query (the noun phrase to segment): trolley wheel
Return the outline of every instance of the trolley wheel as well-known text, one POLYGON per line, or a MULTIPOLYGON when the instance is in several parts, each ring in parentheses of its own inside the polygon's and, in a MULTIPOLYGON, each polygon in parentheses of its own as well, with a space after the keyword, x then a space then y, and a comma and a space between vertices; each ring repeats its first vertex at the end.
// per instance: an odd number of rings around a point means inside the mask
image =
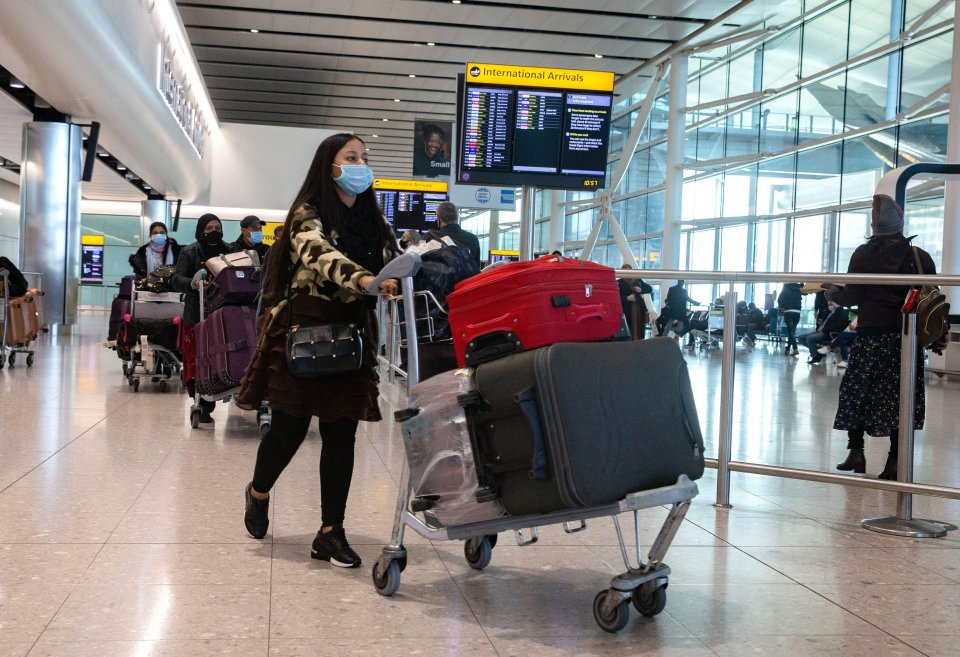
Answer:
POLYGON ((372 577, 375 589, 380 594, 384 596, 392 596, 398 589, 400 584, 401 572, 400 564, 395 560, 391 560, 385 572, 380 573, 380 561, 379 559, 374 562, 372 573, 372 577))
POLYGON ((629 611, 628 600, 624 599, 609 611, 604 611, 604 604, 609 596, 614 595, 608 588, 599 592, 596 596, 593 603, 593 611, 595 619, 599 626, 604 630, 611 633, 616 633, 625 627, 629 618, 629 611))
POLYGON ((168 386, 166 380, 162 379, 161 379, 158 384, 159 391, 162 392, 166 392, 168 386))
POLYGON ((632 591, 631 596, 633 605, 638 612, 645 616, 652 617, 660 613, 664 610, 667 601, 666 584, 653 588, 643 585, 632 591))
POLYGON ((262 422, 259 426, 259 435, 261 439, 265 438, 270 429, 271 425, 269 422, 262 422))
POLYGON ((465 557, 469 565, 474 569, 481 570, 488 566, 491 560, 493 547, 489 537, 485 536, 482 538, 472 538, 467 540, 464 545, 464 551, 465 557))
POLYGON ((27 367, 32 367, 32 366, 34 362, 34 353, 33 355, 32 353, 27 355, 26 359, 26 363, 27 367))
POLYGON ((190 416, 191 427, 195 429, 199 427, 200 414, 200 410, 192 410, 190 416))
POLYGON ((132 381, 132 386, 135 393, 139 392, 140 383, 140 379, 135 377, 132 381))
POLYGON ((128 374, 128 365, 125 361, 122 364, 122 371, 125 378, 128 374))
POLYGON ((11 367, 15 364, 16 358, 16 352, 12 351, 9 356, 8 360, 11 367))
POLYGON ((4 354, 0 353, 0 370, 2 370, 6 363, 6 357, 4 354))

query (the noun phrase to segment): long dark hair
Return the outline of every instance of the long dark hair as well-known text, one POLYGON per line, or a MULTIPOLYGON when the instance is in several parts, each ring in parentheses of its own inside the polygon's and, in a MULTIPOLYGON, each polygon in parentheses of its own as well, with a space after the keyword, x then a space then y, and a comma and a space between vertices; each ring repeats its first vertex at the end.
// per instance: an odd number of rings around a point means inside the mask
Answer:
MULTIPOLYGON (((279 252, 268 259, 265 296, 272 304, 282 298, 291 279, 295 268, 288 255, 291 249, 294 233, 293 218, 299 208, 306 204, 311 206, 318 212, 324 232, 329 236, 338 230, 346 219, 347 209, 339 198, 333 178, 333 162, 336 155, 348 142, 355 139, 365 144, 362 139, 352 134, 340 133, 328 137, 319 145, 302 185, 289 209, 284 225, 283 234, 271 248, 279 252)), ((377 222, 377 236, 387 250, 399 253, 395 238, 379 208, 372 187, 356 196, 356 208, 366 212, 374 213, 381 220, 377 222)))

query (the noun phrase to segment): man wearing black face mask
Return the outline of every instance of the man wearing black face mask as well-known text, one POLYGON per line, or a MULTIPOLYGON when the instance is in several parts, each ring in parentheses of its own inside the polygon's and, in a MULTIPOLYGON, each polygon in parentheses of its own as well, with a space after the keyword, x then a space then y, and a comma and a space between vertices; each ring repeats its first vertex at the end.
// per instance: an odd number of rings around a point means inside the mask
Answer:
MULTIPOLYGON (((193 276, 204 267, 204 263, 210 258, 235 251, 231 246, 223 242, 222 222, 216 215, 207 213, 201 216, 198 220, 195 232, 196 242, 183 248, 177 260, 176 271, 172 283, 174 289, 185 294, 183 321, 185 325, 183 352, 184 358, 182 378, 189 394, 193 396, 193 387, 195 372, 195 350, 193 346, 192 329, 200 320, 198 283, 194 283, 193 276)), ((210 414, 216 403, 201 400, 201 422, 212 422, 210 414)))

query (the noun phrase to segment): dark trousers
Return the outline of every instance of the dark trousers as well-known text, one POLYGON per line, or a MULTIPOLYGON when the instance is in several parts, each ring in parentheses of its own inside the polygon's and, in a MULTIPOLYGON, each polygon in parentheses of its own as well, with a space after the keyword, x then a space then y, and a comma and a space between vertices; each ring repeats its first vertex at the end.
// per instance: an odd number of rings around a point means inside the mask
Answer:
MULTIPOLYGON (((321 495, 321 515, 323 527, 343 524, 347 499, 352 479, 355 439, 358 421, 344 418, 331 422, 320 422, 318 426, 322 441, 321 455, 319 467, 321 495)), ((259 446, 252 484, 256 492, 265 493, 270 491, 303 442, 312 417, 297 417, 275 410, 272 412, 271 427, 259 446)))
MULTIPOLYGON (((865 433, 864 429, 853 429, 848 431, 848 449, 864 449, 865 444, 864 437, 865 433)), ((889 455, 896 457, 898 453, 898 430, 891 431, 890 440, 889 455)))
POLYGON ((788 334, 787 348, 790 349, 797 350, 796 331, 800 318, 800 313, 788 312, 782 314, 788 334))

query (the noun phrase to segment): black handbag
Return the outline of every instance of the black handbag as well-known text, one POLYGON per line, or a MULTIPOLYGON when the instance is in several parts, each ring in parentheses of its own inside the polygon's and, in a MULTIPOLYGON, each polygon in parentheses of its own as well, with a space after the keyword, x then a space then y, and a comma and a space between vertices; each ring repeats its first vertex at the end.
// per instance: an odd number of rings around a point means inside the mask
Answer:
POLYGON ((305 326, 292 326, 288 329, 286 345, 286 357, 289 370, 294 377, 310 378, 356 371, 361 367, 363 359, 363 343, 361 334, 356 324, 344 322, 332 322, 305 326))

